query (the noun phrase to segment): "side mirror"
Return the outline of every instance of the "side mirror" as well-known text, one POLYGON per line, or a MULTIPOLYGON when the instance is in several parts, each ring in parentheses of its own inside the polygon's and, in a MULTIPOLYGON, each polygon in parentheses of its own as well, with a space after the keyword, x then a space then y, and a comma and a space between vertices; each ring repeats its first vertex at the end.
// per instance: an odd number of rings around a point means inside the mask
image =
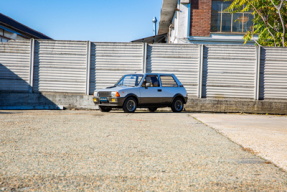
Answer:
POLYGON ((145 88, 150 87, 151 87, 151 83, 146 83, 146 84, 145 88))

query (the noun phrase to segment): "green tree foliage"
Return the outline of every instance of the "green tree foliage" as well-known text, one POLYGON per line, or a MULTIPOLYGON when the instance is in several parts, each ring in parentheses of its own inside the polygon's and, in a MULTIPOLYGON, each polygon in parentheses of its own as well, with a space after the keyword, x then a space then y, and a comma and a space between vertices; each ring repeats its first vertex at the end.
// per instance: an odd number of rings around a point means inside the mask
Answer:
MULTIPOLYGON (((236 13, 237 12, 243 12, 251 10, 253 15, 254 15, 253 24, 244 36, 245 43, 248 41, 254 40, 254 35, 258 35, 258 40, 256 41, 257 45, 266 46, 283 47, 287 46, 286 38, 287 39, 286 29, 287 27, 287 0, 234 0, 230 6, 225 11, 236 13)), ((230 1, 232 0, 225 0, 230 1)))

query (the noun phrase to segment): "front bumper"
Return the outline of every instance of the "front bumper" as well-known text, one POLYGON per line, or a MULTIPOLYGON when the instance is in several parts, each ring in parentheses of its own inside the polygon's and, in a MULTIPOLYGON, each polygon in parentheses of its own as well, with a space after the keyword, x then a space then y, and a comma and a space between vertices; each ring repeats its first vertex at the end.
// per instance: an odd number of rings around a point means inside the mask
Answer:
POLYGON ((100 101, 100 97, 93 97, 93 100, 94 104, 102 106, 117 107, 122 107, 124 102, 124 99, 126 98, 116 97, 107 97, 107 102, 104 102, 100 101))

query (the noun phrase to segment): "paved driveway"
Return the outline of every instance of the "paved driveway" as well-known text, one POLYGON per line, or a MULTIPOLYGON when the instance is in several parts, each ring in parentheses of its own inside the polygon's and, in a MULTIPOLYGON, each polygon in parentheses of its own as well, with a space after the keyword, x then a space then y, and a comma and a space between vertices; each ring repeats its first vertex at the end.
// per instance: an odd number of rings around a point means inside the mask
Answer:
POLYGON ((274 163, 287 171, 287 116, 261 115, 239 114, 217 114, 200 113, 196 114, 191 115, 209 126, 214 128, 221 133, 229 138, 233 141, 241 145, 248 150, 274 163))
POLYGON ((207 126, 194 119, 190 113, 142 113, 126 114, 121 112, 103 113, 92 111, 0 111, 0 191, 30 191, 34 190, 47 191, 77 191, 81 190, 92 191, 96 190, 105 191, 212 191, 255 191, 287 191, 287 173, 268 162, 254 155, 207 126))

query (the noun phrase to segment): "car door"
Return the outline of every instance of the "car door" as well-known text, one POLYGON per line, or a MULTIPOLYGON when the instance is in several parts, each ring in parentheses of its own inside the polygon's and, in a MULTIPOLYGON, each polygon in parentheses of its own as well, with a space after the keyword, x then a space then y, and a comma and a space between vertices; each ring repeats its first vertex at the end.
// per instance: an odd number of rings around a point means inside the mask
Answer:
POLYGON ((173 98, 177 93, 178 89, 178 85, 176 81, 175 80, 172 75, 160 75, 160 79, 162 92, 163 96, 162 99, 162 103, 165 104, 169 104, 171 103, 173 98))
POLYGON ((140 88, 140 98, 139 105, 145 106, 146 105, 150 105, 148 106, 154 105, 154 106, 163 104, 162 103, 162 90, 160 86, 159 77, 158 75, 146 75, 141 87, 140 88), (146 83, 150 83, 151 85, 150 87, 146 87, 146 83))

